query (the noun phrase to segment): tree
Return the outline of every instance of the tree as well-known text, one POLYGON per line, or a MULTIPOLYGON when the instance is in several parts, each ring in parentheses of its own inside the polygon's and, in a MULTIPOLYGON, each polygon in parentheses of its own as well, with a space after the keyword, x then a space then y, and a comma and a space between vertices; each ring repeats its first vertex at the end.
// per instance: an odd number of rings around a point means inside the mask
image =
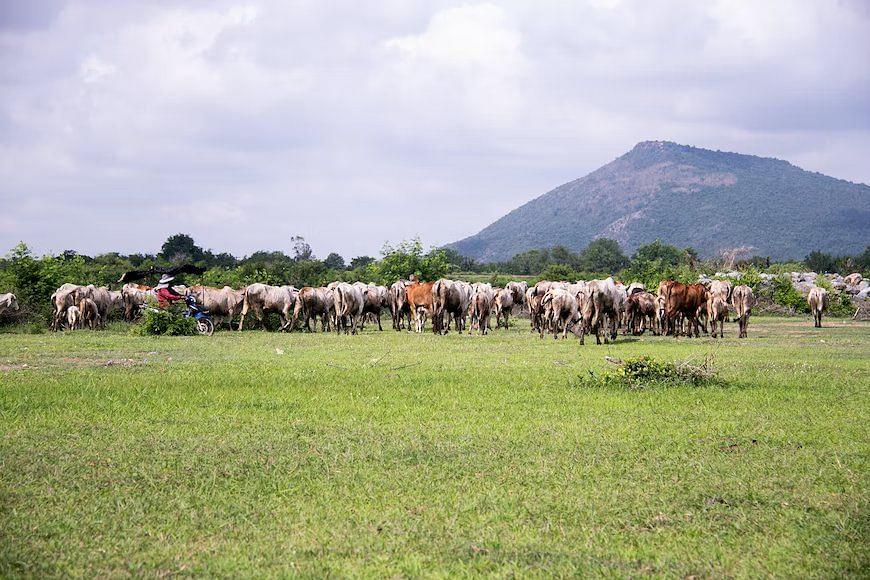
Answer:
POLYGON ((344 270, 346 266, 343 257, 337 253, 332 252, 325 258, 323 262, 326 268, 333 270, 344 270))
POLYGON ((314 258, 311 246, 306 242, 303 236, 299 235, 291 237, 292 249, 292 256, 295 261, 313 260, 314 258))
POLYGON ((370 264, 375 263, 376 259, 370 256, 359 256, 352 259, 350 263, 350 268, 353 270, 364 268, 370 264))
POLYGON ((202 260, 204 256, 202 248, 196 245, 192 237, 186 234, 179 233, 171 236, 162 245, 159 257, 172 263, 197 262, 202 260))
POLYGON ((677 266, 682 262, 686 255, 685 251, 681 250, 675 246, 663 243, 658 239, 653 242, 639 247, 638 248, 632 258, 633 262, 648 263, 658 260, 661 266, 677 266))
POLYGON ((870 245, 868 245, 862 253, 855 256, 854 261, 855 267, 859 270, 865 273, 870 272, 870 245))
POLYGON ((594 240, 580 253, 579 258, 582 269, 591 272, 597 272, 611 274, 617 272, 628 264, 628 259, 622 251, 617 241, 609 238, 599 238, 594 240))
POLYGON ((828 272, 832 272, 836 270, 836 266, 837 258, 829 254, 816 250, 810 253, 805 259, 804 262, 808 269, 812 271, 820 274, 828 272))
POLYGON ((541 273, 542 279, 552 281, 565 281, 572 282, 577 280, 577 274, 568 264, 549 264, 541 273))
POLYGON ((406 279, 412 274, 424 281, 432 281, 444 276, 449 268, 449 263, 443 249, 434 248, 424 255, 422 245, 418 237, 410 241, 404 241, 395 247, 385 244, 382 250, 383 258, 378 264, 379 275, 383 283, 390 283, 399 279, 406 279))

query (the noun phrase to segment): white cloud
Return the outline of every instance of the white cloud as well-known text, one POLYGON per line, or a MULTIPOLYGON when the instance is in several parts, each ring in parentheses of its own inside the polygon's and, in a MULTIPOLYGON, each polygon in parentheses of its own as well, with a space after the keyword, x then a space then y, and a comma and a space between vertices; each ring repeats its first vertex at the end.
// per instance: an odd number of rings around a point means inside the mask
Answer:
POLYGON ((526 200, 613 159, 641 139, 669 139, 701 146, 778 156, 839 177, 868 182, 870 174, 862 156, 870 143, 870 70, 864 61, 870 45, 870 12, 858 2, 819 3, 809 0, 694 2, 690 0, 599 0, 584 2, 350 2, 329 3, 244 0, 108 3, 97 0, 72 0, 10 15, 0 28, 0 229, 0 251, 23 238, 40 250, 155 250, 168 234, 187 230, 206 246, 240 253, 287 246, 290 234, 306 234, 317 253, 374 254, 384 242, 420 234, 430 243, 444 243, 472 233, 526 200))

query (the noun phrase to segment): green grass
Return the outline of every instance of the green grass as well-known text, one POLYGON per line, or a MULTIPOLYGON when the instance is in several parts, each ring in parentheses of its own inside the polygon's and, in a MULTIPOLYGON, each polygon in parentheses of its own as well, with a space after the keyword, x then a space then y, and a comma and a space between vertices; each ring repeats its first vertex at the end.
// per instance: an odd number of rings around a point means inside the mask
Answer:
POLYGON ((751 319, 749 339, 738 341, 733 323, 722 341, 642 337, 604 346, 533 337, 526 324, 485 337, 414 335, 366 330, 362 336, 222 332, 212 337, 147 338, 122 331, 0 335, 0 576, 96 576, 181 574, 346 576, 489 575, 597 575, 855 577, 868 576, 870 452, 870 325, 828 319, 816 330, 809 319, 751 319), (603 356, 701 360, 711 352, 724 384, 713 387, 592 388, 579 378, 609 367, 603 356))

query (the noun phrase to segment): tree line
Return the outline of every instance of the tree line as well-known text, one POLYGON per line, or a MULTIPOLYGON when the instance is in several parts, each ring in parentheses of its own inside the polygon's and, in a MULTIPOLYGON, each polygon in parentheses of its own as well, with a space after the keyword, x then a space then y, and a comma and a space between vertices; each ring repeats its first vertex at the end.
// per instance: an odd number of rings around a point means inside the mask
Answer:
MULTIPOLYGON (((424 248, 419 239, 384 245, 380 257, 358 256, 348 262, 334 251, 319 260, 310 245, 300 236, 291 237, 287 251, 259 251, 241 258, 225 252, 218 253, 198 246, 190 235, 179 233, 169 237, 156 254, 112 252, 89 256, 73 251, 37 256, 22 242, 0 260, 0 292, 14 292, 18 297, 24 317, 44 317, 50 314, 49 295, 63 283, 92 284, 117 289, 120 275, 129 270, 186 263, 193 263, 206 269, 202 276, 185 276, 185 283, 239 288, 255 282, 277 285, 320 286, 335 280, 362 281, 386 284, 413 274, 426 281, 448 276, 501 284, 512 278, 563 280, 591 279, 615 275, 624 281, 639 281, 654 289, 663 278, 693 283, 701 273, 711 275, 723 267, 722 260, 702 260, 692 248, 679 248, 658 240, 640 247, 629 257, 614 239, 598 238, 576 253, 563 246, 535 249, 519 253, 506 262, 480 263, 447 248, 424 248)), ((800 270, 848 273, 870 271, 870 246, 857 256, 836 256, 814 251, 802 261, 774 263, 763 257, 748 257, 729 265, 737 269, 779 273, 800 270)))

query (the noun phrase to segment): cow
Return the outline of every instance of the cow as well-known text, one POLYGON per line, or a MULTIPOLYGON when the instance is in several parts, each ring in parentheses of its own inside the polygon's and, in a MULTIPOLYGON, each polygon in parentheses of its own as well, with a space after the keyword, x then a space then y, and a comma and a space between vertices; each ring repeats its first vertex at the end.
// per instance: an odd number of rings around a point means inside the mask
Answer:
POLYGON ((187 289, 187 293, 195 298, 197 304, 204 310, 208 311, 212 318, 216 327, 225 322, 231 330, 234 316, 240 315, 243 308, 245 293, 234 289, 228 286, 217 288, 199 285, 195 285, 187 289))
POLYGON ((442 278, 435 282, 432 287, 433 295, 433 325, 437 325, 439 332, 446 334, 449 330, 451 317, 454 323, 454 329, 458 332, 463 332, 465 325, 465 319, 470 303, 474 288, 466 282, 449 280, 442 278))
POLYGON ((823 287, 814 286, 810 291, 807 298, 808 304, 813 315, 815 327, 819 328, 823 325, 821 324, 823 311, 827 308, 828 300, 828 293, 823 287))
POLYGON ((485 284, 480 283, 472 285, 475 291, 471 299, 469 314, 470 314, 469 335, 471 335, 475 327, 481 335, 487 334, 489 327, 489 321, 494 299, 494 293, 490 284, 485 284))
POLYGON ((79 285, 69 283, 65 283, 58 288, 51 296, 51 301, 54 308, 54 314, 51 325, 52 331, 57 331, 61 327, 65 317, 66 309, 76 303, 76 297, 75 293, 79 285))
POLYGON ((540 332, 541 324, 545 322, 542 317, 542 313, 541 300, 546 293, 554 283, 550 281, 540 281, 527 290, 525 294, 525 300, 531 321, 531 332, 540 332))
POLYGON ((334 282, 326 286, 334 292, 335 331, 339 334, 342 330, 346 333, 356 334, 358 325, 361 319, 365 303, 362 291, 358 285, 354 285, 344 282, 334 282))
POLYGON ((138 315, 141 308, 149 298, 154 296, 154 290, 149 286, 132 283, 127 283, 122 287, 121 292, 124 305, 124 318, 128 321, 133 321, 138 315))
POLYGON ((505 329, 509 329, 509 318, 514 305, 515 293, 506 287, 496 292, 493 308, 496 319, 496 328, 500 327, 503 319, 505 329))
POLYGON ((66 310, 66 316, 67 328, 70 330, 74 330, 80 327, 82 317, 80 309, 75 305, 69 305, 66 310))
POLYGON ((0 294, 0 318, 8 311, 14 312, 19 310, 19 306, 16 295, 12 293, 6 293, 4 294, 0 294))
POLYGON ((97 303, 91 298, 82 298, 78 303, 78 308, 80 315, 80 323, 81 327, 87 326, 93 331, 100 323, 101 317, 97 303))
POLYGON ((390 308, 394 330, 400 331, 406 322, 409 332, 411 329, 411 317, 407 302, 406 287, 410 282, 399 280, 391 285, 389 291, 390 308))
POLYGON ((745 338, 748 336, 747 329, 752 307, 756 304, 756 299, 752 290, 749 286, 743 285, 739 285, 732 290, 732 303, 736 312, 739 329, 739 338, 745 338))
POLYGON ((333 293, 330 289, 323 287, 316 288, 306 286, 300 290, 295 303, 292 318, 289 324, 290 332, 294 329, 301 314, 304 318, 305 327, 310 333, 312 330, 310 323, 311 319, 315 319, 315 329, 318 315, 321 319, 321 330, 325 332, 331 328, 330 322, 334 306, 333 293))
POLYGON ((664 316, 665 328, 676 337, 679 333, 676 329, 676 319, 680 315, 685 317, 689 325, 687 335, 691 337, 693 333, 696 337, 700 336, 698 317, 699 309, 705 305, 708 297, 707 288, 702 284, 692 284, 688 285, 673 281, 665 281, 659 286, 663 294, 659 297, 664 299, 664 316))
POLYGON ((634 282, 628 285, 626 292, 628 296, 629 296, 638 292, 643 292, 647 290, 644 284, 640 282, 634 282))
POLYGON ((628 331, 632 334, 639 335, 644 333, 648 325, 654 335, 658 335, 658 316, 657 299, 655 295, 644 290, 638 290, 628 296, 626 302, 626 320, 628 331))
MULTIPOLYGON (((563 339, 567 337, 567 332, 579 322, 578 304, 576 295, 569 290, 558 287, 553 287, 542 298, 543 317, 549 320, 549 326, 552 331, 553 338, 557 340, 561 328, 563 339)), ((542 324, 539 337, 543 338, 544 328, 542 324)), ((575 327, 573 332, 578 331, 575 327)))
MULTIPOLYGON (((422 333, 425 325, 426 316, 431 316, 433 312, 433 282, 421 282, 413 275, 410 284, 406 286, 406 296, 414 326, 415 332, 422 333)), ((433 332, 437 333, 440 331, 433 322, 433 332)))
POLYGON ((594 333, 596 337, 596 343, 601 344, 601 331, 605 324, 609 327, 609 333, 605 333, 605 343, 609 334, 610 342, 616 339, 619 322, 621 301, 625 298, 622 290, 618 289, 612 277, 602 280, 593 280, 587 283, 585 292, 586 296, 582 314, 583 324, 580 333, 580 342, 584 344, 584 336, 586 332, 594 333))
POLYGON ((78 286, 73 289, 70 294, 72 301, 70 305, 78 303, 84 299, 92 299, 97 308, 98 316, 96 323, 99 327, 106 328, 108 316, 112 309, 113 305, 112 299, 108 289, 105 287, 97 287, 92 284, 85 286, 78 286))
POLYGON ((724 326, 728 316, 728 305, 721 295, 714 295, 709 297, 706 304, 706 308, 711 330, 710 331, 712 337, 716 339, 718 325, 720 339, 724 337, 724 326))
POLYGON ((292 318, 292 313, 298 292, 293 286, 273 286, 260 283, 255 283, 246 287, 243 291, 243 300, 239 328, 241 332, 247 314, 252 311, 255 318, 266 329, 263 323, 264 315, 269 312, 277 312, 280 318, 282 330, 292 318))
POLYGON ((360 288, 363 295, 364 304, 363 311, 363 317, 361 320, 361 330, 363 327, 363 321, 368 316, 372 317, 377 323, 379 331, 383 330, 380 319, 382 310, 389 307, 390 301, 389 296, 389 290, 384 286, 370 284, 360 288))
POLYGON ((111 303, 110 315, 114 316, 115 313, 124 310, 124 306, 123 295, 121 291, 117 291, 109 290, 109 294, 111 303))
POLYGON ((528 289, 528 283, 524 281, 521 282, 513 281, 507 283, 504 288, 511 293, 514 306, 520 307, 524 304, 525 296, 528 289))

